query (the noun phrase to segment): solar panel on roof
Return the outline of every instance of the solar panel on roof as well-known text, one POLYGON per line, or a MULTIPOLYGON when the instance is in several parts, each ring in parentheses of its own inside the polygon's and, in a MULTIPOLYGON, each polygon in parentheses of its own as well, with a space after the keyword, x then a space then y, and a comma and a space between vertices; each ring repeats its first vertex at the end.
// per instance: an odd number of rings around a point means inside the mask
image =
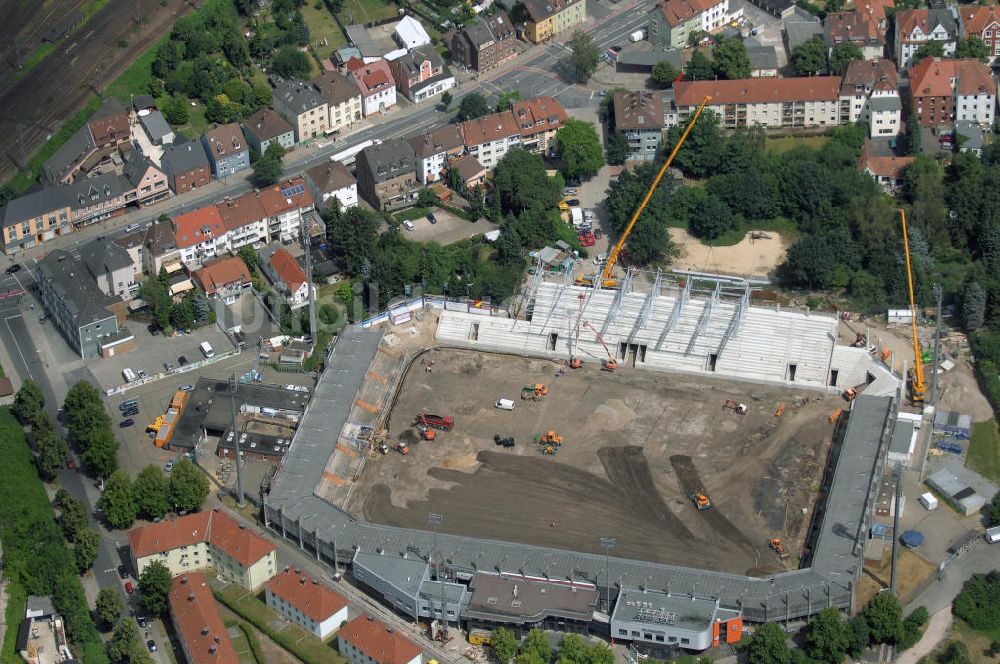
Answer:
POLYGON ((280 190, 282 195, 287 198, 294 195, 303 193, 305 188, 303 184, 298 184, 290 187, 286 188, 280 190))

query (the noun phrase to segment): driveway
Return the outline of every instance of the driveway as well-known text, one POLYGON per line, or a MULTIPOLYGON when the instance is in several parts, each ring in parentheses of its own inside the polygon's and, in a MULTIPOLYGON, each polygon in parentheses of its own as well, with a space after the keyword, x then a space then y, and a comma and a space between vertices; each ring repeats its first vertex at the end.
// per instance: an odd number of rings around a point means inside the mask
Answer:
POLYGON ((437 223, 432 225, 426 217, 413 220, 414 230, 410 231, 403 230, 406 239, 421 242, 433 242, 443 246, 499 228, 499 226, 482 219, 474 223, 457 216, 446 210, 434 208, 434 213, 437 223))
POLYGON ((953 622, 953 618, 950 606, 947 606, 931 616, 926 631, 916 645, 900 654, 895 664, 916 664, 921 658, 932 653, 935 648, 946 638, 953 622))

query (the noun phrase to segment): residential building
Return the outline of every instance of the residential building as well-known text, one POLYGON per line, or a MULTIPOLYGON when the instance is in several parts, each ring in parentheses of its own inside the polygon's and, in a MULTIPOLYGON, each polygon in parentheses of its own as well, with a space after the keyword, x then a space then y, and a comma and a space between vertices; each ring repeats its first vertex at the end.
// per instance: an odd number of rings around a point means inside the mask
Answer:
POLYGON ((628 144, 629 150, 628 160, 639 161, 651 161, 655 160, 661 146, 664 126, 664 117, 660 93, 640 91, 634 92, 615 92, 613 98, 615 132, 622 135, 628 144))
POLYGON ((268 242, 268 227, 267 214, 261 202, 259 191, 251 191, 236 197, 228 197, 222 202, 216 205, 227 234, 226 242, 229 249, 234 252, 245 245, 262 246, 268 242))
POLYGON ((731 21, 735 17, 730 15, 729 0, 662 0, 650 13, 650 18, 648 39, 657 47, 687 48, 690 37, 695 34, 714 31, 731 21))
POLYGON ((338 634, 338 650, 352 664, 423 664, 422 652, 419 647, 400 633, 367 614, 362 614, 343 627, 338 634))
POLYGON ((143 111, 147 111, 151 112, 157 109, 156 101, 150 94, 137 94, 136 95, 132 95, 131 100, 132 111, 136 116, 143 111))
POLYGON ((268 242, 290 242, 300 238, 302 225, 306 223, 305 217, 314 207, 314 201, 303 178, 297 177, 259 191, 261 204, 266 214, 268 242))
POLYGON ((265 587, 265 599, 268 606, 285 619, 295 623, 321 640, 325 640, 339 629, 341 624, 348 619, 347 601, 316 578, 309 578, 290 568, 286 569, 269 581, 265 587))
POLYGON ((449 166, 456 171, 461 181, 470 189, 475 187, 484 185, 488 174, 489 170, 481 164, 473 157, 467 154, 460 157, 449 166))
POLYGON ((817 37, 824 40, 825 30, 823 25, 817 17, 804 18, 800 18, 796 16, 794 20, 788 21, 783 24, 785 36, 784 38, 786 49, 790 54, 796 48, 812 38, 817 37))
POLYGON ((233 175, 240 171, 250 168, 249 157, 249 148, 238 123, 230 123, 215 128, 207 132, 201 137, 201 141, 210 162, 213 176, 220 179, 233 175))
POLYGON ((910 112, 919 116, 921 125, 930 126, 966 121, 989 127, 994 122, 997 97, 997 85, 992 77, 989 66, 974 59, 953 59, 923 58, 909 73, 910 83, 910 112))
POLYGON ((938 9, 902 9, 895 14, 895 57, 897 65, 900 69, 909 68, 913 63, 913 57, 919 47, 931 41, 938 41, 942 43, 945 57, 950 57, 954 55, 956 43, 959 36, 959 27, 955 16, 948 7, 938 9))
POLYGON ((365 117, 390 109, 396 105, 396 87, 388 61, 380 59, 367 63, 357 58, 352 58, 347 62, 348 78, 358 86, 362 97, 363 105, 363 110, 365 117))
POLYGON ((356 84, 336 71, 328 71, 309 80, 316 87, 327 101, 329 115, 328 122, 328 131, 335 132, 360 121, 363 117, 363 107, 361 91, 356 84))
POLYGON ((308 304, 309 300, 309 290, 307 278, 302 268, 291 254, 281 246, 269 246, 259 252, 262 268, 278 292, 284 296, 291 309, 297 309, 308 304))
POLYGON ((317 87, 308 82, 294 81, 278 81, 275 85, 273 96, 273 104, 276 111, 295 128, 296 142, 301 142, 325 134, 328 128, 329 114, 326 100, 317 87))
POLYGON ((674 84, 674 107, 665 116, 671 119, 668 126, 674 122, 683 121, 700 105, 706 95, 712 99, 707 106, 718 114, 723 127, 728 129, 759 124, 765 128, 838 126, 846 122, 847 110, 841 110, 840 89, 841 77, 833 76, 788 78, 765 78, 692 82, 682 81, 674 84))
POLYGON ((432 45, 412 49, 407 53, 388 62, 396 83, 400 92, 414 103, 424 101, 455 87, 455 78, 445 68, 443 62, 432 45))
POLYGON ((81 246, 79 252, 81 261, 100 290, 106 296, 130 299, 138 292, 140 285, 137 279, 132 258, 127 250, 115 243, 102 240, 93 240, 81 246))
POLYGON ((747 54, 751 64, 751 77, 777 77, 779 73, 778 61, 776 48, 771 45, 765 45, 753 38, 745 40, 747 54))
POLYGON ((525 25, 525 38, 532 43, 538 44, 549 40, 558 34, 581 24, 586 19, 586 0, 521 0, 529 17, 525 25))
POLYGON ((121 107, 117 100, 112 98, 106 101, 102 106, 87 123, 95 145, 98 150, 106 148, 117 148, 120 144, 131 142, 131 129, 128 111, 121 107))
POLYGON ((139 116, 139 121, 152 144, 156 146, 168 145, 173 143, 175 136, 173 132, 162 113, 158 110, 154 110, 139 116))
POLYGON ((345 60, 343 60, 345 67, 351 56, 361 59, 365 63, 370 63, 380 59, 385 50, 381 48, 374 42, 365 25, 355 24, 346 26, 345 31, 347 38, 351 45, 351 55, 345 60), (357 50, 357 54, 352 52, 357 50))
POLYGON ((956 122, 955 133, 958 137, 959 151, 963 153, 970 152, 981 158, 986 139, 988 129, 975 123, 967 121, 956 122))
POLYGON ((521 147, 521 139, 520 130, 511 110, 504 111, 461 123, 460 128, 467 151, 483 165, 492 169, 512 147, 521 147))
POLYGON ((67 186, 67 193, 70 199, 71 213, 71 221, 75 227, 87 226, 109 218, 117 211, 125 207, 127 203, 126 194, 132 190, 128 181, 114 172, 108 172, 92 178, 82 178, 67 186))
POLYGON ((611 637, 617 642, 629 642, 639 647, 681 648, 687 651, 703 651, 713 646, 740 642, 742 635, 742 616, 739 608, 724 608, 715 598, 704 598, 659 591, 646 588, 636 589, 625 587, 619 592, 610 621, 611 637))
POLYGON ((860 11, 838 12, 827 14, 824 25, 825 29, 824 34, 828 55, 832 52, 835 47, 843 43, 853 43, 860 49, 866 59, 873 59, 883 56, 885 49, 885 40, 878 23, 871 15, 860 11))
POLYGON ((514 102, 511 109, 514 120, 519 129, 521 145, 526 150, 544 155, 554 155, 556 148, 555 137, 557 132, 563 125, 569 117, 559 102, 551 97, 539 97, 514 102))
POLYGON ((181 646, 187 664, 239 664, 241 660, 237 654, 228 635, 228 631, 222 619, 212 590, 202 573, 189 573, 172 579, 168 599, 172 624, 181 646))
POLYGON ((145 262, 144 242, 152 227, 153 223, 147 223, 144 228, 116 237, 110 241, 125 252, 131 265, 131 276, 129 280, 136 285, 135 290, 136 294, 141 285, 145 262))
POLYGON ((120 333, 125 320, 125 307, 120 297, 107 295, 99 289, 95 280, 89 277, 82 261, 65 251, 57 249, 49 252, 37 264, 38 294, 44 308, 53 324, 62 334, 74 352, 84 359, 98 355, 103 341, 120 333))
POLYGON ((161 167, 168 179, 170 189, 177 195, 208 184, 211 180, 211 167, 202 142, 193 142, 176 143, 164 151, 161 158, 161 167))
POLYGON ((128 144, 130 139, 129 114, 121 108, 116 100, 112 99, 106 102, 85 125, 78 130, 61 146, 52 155, 43 165, 43 174, 46 181, 55 184, 68 184, 74 181, 80 172, 87 172, 110 159, 122 144, 128 144))
POLYGON ((395 139, 365 148, 356 156, 356 171, 359 195, 377 210, 391 210, 406 206, 416 199, 421 184, 417 174, 417 161, 413 150, 409 143, 402 139, 395 139))
POLYGON ((228 237, 218 207, 210 205, 172 217, 175 241, 180 253, 182 262, 190 267, 196 267, 228 250, 228 237))
POLYGON ((152 561, 157 560, 167 567, 173 576, 188 574, 208 568, 214 569, 219 575, 255 593, 277 573, 274 545, 224 512, 213 509, 176 517, 134 528, 128 534, 133 569, 138 577, 152 561))
POLYGON ((305 179, 315 201, 325 207, 332 205, 335 197, 342 209, 348 209, 358 205, 358 193, 357 180, 348 168, 340 162, 332 161, 318 165, 305 172, 305 179))
POLYGON ((989 47, 990 57, 989 64, 995 64, 1000 56, 1000 6, 986 6, 971 4, 958 6, 961 24, 959 32, 967 37, 978 37, 989 47))
POLYGON ((418 19, 410 15, 405 15, 398 23, 393 32, 393 38, 400 47, 408 50, 431 44, 432 40, 418 19))
POLYGON ((34 247, 57 236, 64 235, 74 230, 71 222, 72 200, 65 187, 48 185, 11 200, 0 209, 3 233, 3 252, 9 255, 34 247))
POLYGON ((841 99, 848 102, 850 106, 849 115, 845 120, 854 123, 862 122, 869 125, 869 137, 878 137, 895 136, 900 132, 902 108, 898 87, 898 77, 894 64, 886 58, 873 60, 862 60, 852 61, 844 75, 841 87, 841 99))
POLYGON ((153 221, 143 238, 142 263, 142 270, 148 274, 159 274, 162 268, 169 274, 182 270, 183 266, 180 249, 176 243, 173 220, 157 220, 153 221))
POLYGON ((144 207, 168 198, 170 194, 169 181, 167 175, 150 160, 139 152, 133 152, 128 158, 124 167, 122 175, 134 191, 134 197, 126 197, 127 202, 134 202, 140 207, 144 207))
POLYGON ((894 0, 865 0, 864 5, 858 5, 858 11, 862 11, 870 16, 875 21, 879 28, 880 32, 885 33, 887 29, 888 9, 895 9, 895 4, 894 0))
POLYGON ((464 139, 458 125, 449 124, 422 135, 411 138, 409 142, 414 151, 418 162, 417 175, 420 182, 426 185, 436 182, 445 175, 448 163, 463 153, 465 149, 464 139))
POLYGON ((230 256, 216 259, 206 263, 193 273, 194 280, 205 293, 207 297, 220 300, 227 305, 235 303, 245 289, 251 286, 252 278, 248 269, 242 258, 235 256, 230 256))
POLYGON ((269 108, 265 107, 259 110, 246 119, 242 126, 244 134, 248 142, 258 153, 263 154, 269 145, 276 143, 287 151, 295 148, 295 128, 278 113, 269 108))
POLYGON ((903 183, 902 176, 904 169, 916 158, 911 156, 877 155, 870 140, 866 140, 858 164, 859 169, 867 173, 881 185, 887 194, 895 194, 903 183))
POLYGON ((454 63, 482 73, 489 72, 514 60, 517 56, 516 43, 516 29, 505 12, 501 10, 491 17, 481 16, 471 25, 455 33, 450 41, 450 49, 454 63))

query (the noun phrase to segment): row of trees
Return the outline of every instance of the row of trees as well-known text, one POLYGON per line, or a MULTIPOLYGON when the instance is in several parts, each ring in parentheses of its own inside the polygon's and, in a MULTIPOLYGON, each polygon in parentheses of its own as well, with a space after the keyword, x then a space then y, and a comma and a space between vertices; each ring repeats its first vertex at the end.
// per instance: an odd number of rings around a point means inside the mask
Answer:
POLYGON ((170 295, 169 277, 164 269, 157 275, 148 277, 141 286, 138 295, 149 307, 157 326, 167 334, 172 334, 174 330, 188 330, 215 322, 216 315, 203 290, 196 288, 188 291, 179 298, 170 295))
POLYGON ((20 422, 31 427, 32 440, 36 455, 36 460, 41 477, 46 481, 51 481, 67 459, 69 450, 66 440, 55 432, 53 422, 44 409, 45 399, 40 387, 30 379, 25 379, 15 397, 13 412, 20 422))
POLYGON ((98 505, 103 512, 110 525, 116 529, 127 529, 139 517, 149 520, 159 519, 172 510, 187 512, 199 510, 209 492, 208 478, 190 460, 185 458, 175 464, 168 479, 162 470, 156 466, 150 465, 143 469, 133 482, 123 469, 116 470, 108 479, 98 505))
POLYGON ((536 628, 529 631, 520 644, 514 633, 506 628, 498 628, 491 633, 492 648, 499 664, 507 664, 512 661, 516 664, 600 664, 611 664, 615 661, 614 652, 602 643, 589 644, 578 634, 563 634, 558 649, 554 651, 542 630, 536 628))
POLYGON ((105 409, 100 393, 89 381, 79 381, 68 390, 64 405, 64 412, 67 418, 70 441, 82 452, 81 458, 92 473, 101 478, 108 478, 117 468, 117 453, 119 444, 111 428, 112 420, 105 409))

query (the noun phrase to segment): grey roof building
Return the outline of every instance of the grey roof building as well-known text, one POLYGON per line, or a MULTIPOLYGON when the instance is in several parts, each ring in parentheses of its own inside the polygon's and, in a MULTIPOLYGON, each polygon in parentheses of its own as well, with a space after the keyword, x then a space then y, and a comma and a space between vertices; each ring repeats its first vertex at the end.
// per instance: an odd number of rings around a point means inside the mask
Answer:
POLYGON ((624 51, 617 56, 616 71, 624 73, 642 73, 649 72, 662 61, 666 61, 679 72, 683 69, 682 52, 678 49, 670 48, 665 50, 649 51, 624 51))
POLYGON ((174 140, 174 134, 162 113, 158 109, 147 114, 139 116, 139 120, 152 143, 156 145, 172 144, 174 140))
POLYGON ((132 95, 132 108, 137 112, 144 110, 153 110, 157 108, 156 101, 151 95, 146 94, 132 95))
POLYGON ((751 38, 745 41, 745 46, 751 65, 752 72, 758 75, 763 75, 767 71, 767 75, 777 75, 778 65, 778 61, 776 48, 771 45, 765 45, 755 39, 751 38), (768 72, 775 72, 771 74, 768 72))
POLYGON ((133 280, 134 272, 132 259, 127 250, 115 243, 102 240, 94 240, 81 246, 79 252, 81 260, 100 290, 107 296, 125 296, 129 294, 134 284, 133 280))
POLYGON ((203 145, 198 141, 177 142, 164 151, 161 160, 161 168, 168 178, 170 187, 175 193, 179 194, 198 186, 203 186, 211 180, 210 164, 203 145))
POLYGON ((655 159, 661 145, 664 122, 662 100, 662 94, 642 91, 615 93, 613 101, 615 125, 615 131, 623 135, 628 143, 630 160, 649 161, 655 159))
POLYGON ((273 104, 276 111, 295 128, 297 142, 301 142, 319 135, 326 131, 329 125, 327 100, 317 87, 306 81, 276 81, 273 96, 273 104))
POLYGON ((401 139, 393 139, 366 148, 356 156, 356 170, 359 194, 375 208, 385 210, 398 207, 414 197, 419 186, 417 158, 412 147, 408 141, 401 139))
POLYGON ((358 49, 362 58, 377 58, 383 55, 382 50, 377 46, 364 25, 355 24, 346 26, 345 31, 348 39, 354 47, 358 49))
POLYGON ((239 124, 234 122, 216 127, 202 135, 201 141, 212 168, 212 175, 217 178, 223 178, 250 167, 249 158, 249 148, 239 124))
POLYGON ((294 148, 295 142, 295 135, 294 128, 280 114, 269 108, 262 108, 247 118, 243 125, 243 131, 250 145, 254 147, 258 152, 263 153, 271 143, 276 142, 287 150, 294 148))
POLYGON ((74 351, 84 358, 98 355, 102 338, 119 334, 120 329, 118 315, 110 308, 118 304, 124 306, 120 297, 107 295, 100 290, 81 260, 62 250, 52 250, 38 262, 38 283, 40 299, 50 318, 74 351))
POLYGON ((357 85, 351 80, 335 71, 326 71, 308 81, 315 86, 330 106, 337 106, 356 97, 360 98, 361 92, 357 85))
POLYGON ((52 183, 67 182, 71 181, 76 171, 84 166, 97 150, 89 124, 85 124, 70 136, 68 140, 54 152, 50 158, 43 164, 43 172, 45 179, 52 183))
POLYGON ((786 44, 789 51, 793 50, 810 39, 816 37, 823 38, 825 33, 823 24, 817 20, 811 21, 796 20, 787 22, 784 25, 786 40, 786 44))

